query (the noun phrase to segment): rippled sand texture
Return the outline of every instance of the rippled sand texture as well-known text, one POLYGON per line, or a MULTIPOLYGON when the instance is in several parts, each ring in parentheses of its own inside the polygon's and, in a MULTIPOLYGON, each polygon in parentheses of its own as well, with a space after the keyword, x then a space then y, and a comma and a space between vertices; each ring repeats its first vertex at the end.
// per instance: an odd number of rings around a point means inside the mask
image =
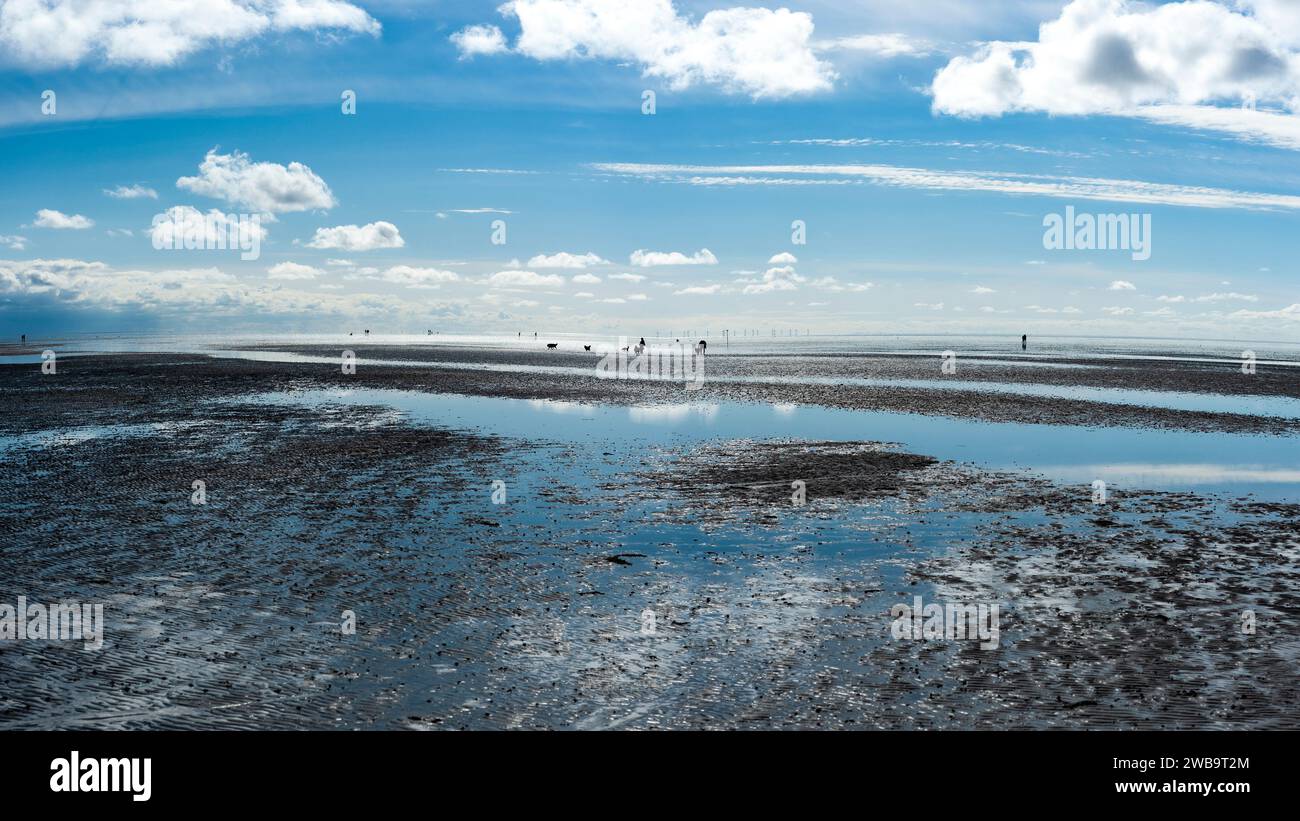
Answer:
MULTIPOLYGON (((72 362, 56 383, 22 366, 0 366, 5 415, 0 453, 0 602, 79 600, 105 604, 105 646, 90 652, 77 643, 0 642, 0 728, 738 728, 1300 727, 1299 506, 1178 493, 1115 492, 1104 507, 1092 504, 1088 489, 941 461, 884 444, 718 438, 704 446, 665 437, 653 446, 609 437, 574 443, 549 440, 544 419, 527 439, 413 420, 379 403, 264 404, 254 394, 332 385, 336 377, 309 366, 140 355, 72 362), (918 594, 929 600, 1000 601, 1000 647, 983 651, 970 642, 893 640, 889 608, 918 594), (808 504, 793 506, 789 484, 805 479, 808 504), (207 505, 190 504, 194 479, 206 481, 207 505), (339 631, 345 609, 357 614, 356 635, 339 631), (1241 633, 1241 612, 1257 614, 1256 633, 1241 633), (506 504, 492 504, 493 480, 506 483, 506 504), (642 632, 645 610, 654 612, 654 633, 642 632)), ((577 394, 590 388, 552 378, 553 394, 577 394)), ((431 372, 416 389, 445 388, 431 372)))

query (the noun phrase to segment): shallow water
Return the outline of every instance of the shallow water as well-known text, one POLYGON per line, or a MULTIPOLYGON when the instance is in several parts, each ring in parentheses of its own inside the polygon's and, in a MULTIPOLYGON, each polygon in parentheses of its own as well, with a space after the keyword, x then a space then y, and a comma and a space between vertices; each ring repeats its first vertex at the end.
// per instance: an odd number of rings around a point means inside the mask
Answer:
MULTIPOLYGON (((710 375, 705 371, 702 381, 732 384, 774 384, 958 390, 1088 401, 1106 404, 1218 413, 1234 413, 1277 418, 1300 418, 1300 399, 1274 396, 1229 396, 1205 393, 1076 386, 1062 386, 1027 383, 949 379, 898 379, 841 377, 737 376, 710 375)), ((465 362, 435 362, 416 360, 372 359, 358 356, 354 363, 359 367, 414 367, 437 369, 544 374, 562 376, 595 377, 595 367, 551 366, 465 362)), ((214 356, 258 361, 337 365, 339 358, 289 352, 221 350, 208 352, 214 356)))
POLYGON ((796 405, 719 402, 627 407, 385 390, 320 390, 302 392, 262 394, 257 402, 317 404, 333 402, 392 406, 414 421, 476 431, 503 437, 587 444, 692 444, 715 440, 800 438, 831 441, 879 441, 896 443, 905 451, 1001 470, 1029 471, 1057 481, 1087 485, 1097 478, 1121 488, 1152 490, 1190 490, 1274 499, 1300 499, 1300 443, 1295 438, 1126 428, 1064 428, 1060 426, 987 422, 905 414, 796 405))

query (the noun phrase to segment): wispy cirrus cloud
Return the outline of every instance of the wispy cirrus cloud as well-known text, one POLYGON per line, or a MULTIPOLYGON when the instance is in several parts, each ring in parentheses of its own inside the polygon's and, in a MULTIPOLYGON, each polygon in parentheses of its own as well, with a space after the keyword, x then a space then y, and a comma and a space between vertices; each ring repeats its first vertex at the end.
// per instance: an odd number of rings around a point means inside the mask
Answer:
POLYGON ((845 51, 865 54, 874 57, 884 58, 907 57, 924 57, 934 52, 936 46, 927 40, 899 33, 880 33, 847 36, 813 42, 813 48, 819 51, 845 51))
POLYGON ((1221 292, 1202 295, 1194 298, 1191 302, 1200 303, 1208 303, 1230 301, 1258 302, 1258 296, 1251 294, 1246 294, 1235 292, 1221 292))
POLYGON ((472 167, 455 167, 451 168, 438 168, 439 171, 451 173, 499 175, 532 175, 541 174, 542 172, 534 170, 522 169, 498 168, 472 167))
POLYGON ((138 184, 129 185, 120 185, 112 189, 104 189, 103 192, 106 196, 117 199, 137 199, 141 198, 158 199, 158 194, 154 189, 138 184))
POLYGON ((846 148, 871 147, 956 149, 974 151, 1004 151, 1025 154, 1074 158, 1087 158, 1090 154, 1080 151, 1075 151, 1016 143, 981 140, 931 140, 864 137, 818 137, 814 138, 801 138, 769 141, 773 145, 797 145, 819 147, 846 148))
POLYGON ((1300 118, 1295 113, 1236 107, 1161 104, 1142 107, 1131 112, 1131 116, 1162 124, 1198 130, 1218 132, 1243 141, 1263 143, 1286 149, 1300 150, 1300 118))
POLYGON ((986 192, 993 193, 1207 208, 1266 209, 1300 209, 1300 196, 1131 180, 1002 172, 952 171, 877 164, 867 165, 812 164, 788 165, 696 165, 632 163, 594 163, 592 168, 603 172, 683 184, 720 186, 861 183, 928 190, 986 192))
POLYGON ((842 282, 833 276, 824 276, 812 281, 810 285, 819 289, 834 292, 854 292, 859 293, 867 291, 874 287, 874 282, 842 282))

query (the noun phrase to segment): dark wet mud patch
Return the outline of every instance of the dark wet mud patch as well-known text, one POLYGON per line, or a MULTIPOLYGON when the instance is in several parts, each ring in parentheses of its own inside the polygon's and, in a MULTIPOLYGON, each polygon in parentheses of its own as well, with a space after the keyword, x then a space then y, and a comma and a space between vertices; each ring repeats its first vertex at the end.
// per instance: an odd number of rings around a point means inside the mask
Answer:
POLYGON ((478 562, 469 510, 503 514, 489 503, 490 477, 513 478, 503 454, 527 448, 452 430, 408 426, 389 409, 371 407, 273 408, 214 403, 201 426, 161 426, 152 436, 107 436, 58 447, 18 448, 7 453, 0 475, 0 553, 6 565, 0 600, 98 602, 105 606, 105 647, 91 652, 63 641, 0 643, 0 675, 6 682, 0 726, 101 728, 366 726, 382 718, 394 666, 419 655, 428 636, 411 636, 411 628, 449 617, 465 565, 478 562), (356 635, 341 633, 346 609, 358 615, 356 635), (205 482, 206 504, 193 504, 193 481, 205 482))
MULTIPOLYGON (((1203 514, 1197 530, 1124 524, 1101 533, 1061 528, 1053 532, 1002 521, 987 528, 976 542, 920 563, 910 575, 934 588, 939 598, 1003 602, 1002 652, 962 657, 959 669, 991 676, 981 713, 987 721, 1002 713, 1019 715, 1019 726, 1127 728, 1297 728, 1300 714, 1295 708, 1300 657, 1299 543, 1294 523, 1266 517, 1229 527, 1203 514)), ((955 674, 951 666, 930 666, 930 673, 955 674)))
POLYGON ((803 502, 823 498, 857 501, 898 494, 920 483, 918 471, 937 462, 931 457, 899 452, 884 445, 871 443, 733 441, 700 448, 675 463, 665 481, 680 492, 687 493, 695 489, 727 498, 762 504, 784 502, 794 505, 793 498, 802 489, 803 502))
POLYGON ((218 397, 229 397, 292 385, 293 376, 276 363, 219 360, 204 356, 172 354, 111 354, 58 359, 57 373, 45 376, 36 365, 0 365, 0 402, 7 411, 0 415, 0 432, 23 433, 50 429, 142 423, 201 421, 206 417, 205 402, 218 397))
MULTIPOLYGON (((949 463, 935 463, 906 472, 906 493, 811 504, 798 509, 784 493, 771 499, 736 493, 730 484, 705 482, 685 471, 695 454, 668 463, 679 476, 670 484, 682 498, 664 514, 675 521, 692 521, 722 541, 730 532, 785 546, 803 576, 821 578, 824 592, 796 630, 805 642, 799 655, 817 661, 781 668, 785 686, 766 676, 750 682, 756 696, 741 720, 763 726, 913 728, 1300 728, 1300 528, 1291 506, 1209 498, 1190 493, 1116 493, 1096 505, 1087 487, 1067 487, 1029 477, 980 471, 949 463), (895 640, 891 607, 920 595, 926 603, 998 604, 1001 640, 993 650, 970 640, 895 640), (1253 632, 1242 629, 1248 611, 1253 632)), ((738 448, 710 454, 708 475, 761 478, 765 468, 778 473, 789 469, 788 452, 738 448)))

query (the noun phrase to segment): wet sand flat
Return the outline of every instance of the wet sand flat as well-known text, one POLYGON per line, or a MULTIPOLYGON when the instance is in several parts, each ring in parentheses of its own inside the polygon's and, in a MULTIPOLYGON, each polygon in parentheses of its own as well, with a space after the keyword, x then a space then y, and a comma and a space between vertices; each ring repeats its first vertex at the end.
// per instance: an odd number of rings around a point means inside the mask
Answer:
MULTIPOLYGON (((936 456, 919 443, 759 437, 725 427, 686 436, 695 414, 718 402, 844 407, 1058 426, 1064 438, 1103 428, 1244 434, 1291 443, 1293 419, 1046 400, 1027 404, 981 393, 753 383, 707 385, 687 394, 679 383, 623 382, 520 372, 364 365, 348 376, 335 365, 146 353, 64 358, 55 377, 31 365, 0 365, 0 388, 7 410, 0 422, 0 552, 7 568, 0 598, 105 603, 104 648, 35 640, 0 642, 0 726, 8 728, 1108 728, 1297 728, 1300 504, 1250 495, 1116 485, 1100 506, 1088 487, 936 456), (999 645, 894 638, 890 609, 915 598, 999 603, 999 645), (385 400, 385 391, 479 398, 465 415, 417 414, 385 400), (590 404, 649 415, 638 430, 607 427, 590 404), (509 396, 536 413, 521 427, 502 424, 509 396), (675 416, 678 428, 655 428, 655 406, 675 416), (205 482, 206 504, 191 503, 193 480, 205 482), (793 480, 805 484, 804 504, 791 502, 793 480), (355 634, 340 629, 347 611, 356 615, 355 634)), ((358 356, 513 364, 593 363, 592 356, 409 347, 358 350, 358 356)), ((1205 377, 1156 375, 1142 385, 1218 393, 1218 370, 1205 377)), ((781 363, 735 362, 717 355, 708 372, 780 375, 781 363)), ((894 377, 911 379, 916 362, 897 361, 894 377)), ((829 375, 868 366, 823 362, 829 375)), ((1258 390, 1291 396, 1279 377, 1258 390)))

